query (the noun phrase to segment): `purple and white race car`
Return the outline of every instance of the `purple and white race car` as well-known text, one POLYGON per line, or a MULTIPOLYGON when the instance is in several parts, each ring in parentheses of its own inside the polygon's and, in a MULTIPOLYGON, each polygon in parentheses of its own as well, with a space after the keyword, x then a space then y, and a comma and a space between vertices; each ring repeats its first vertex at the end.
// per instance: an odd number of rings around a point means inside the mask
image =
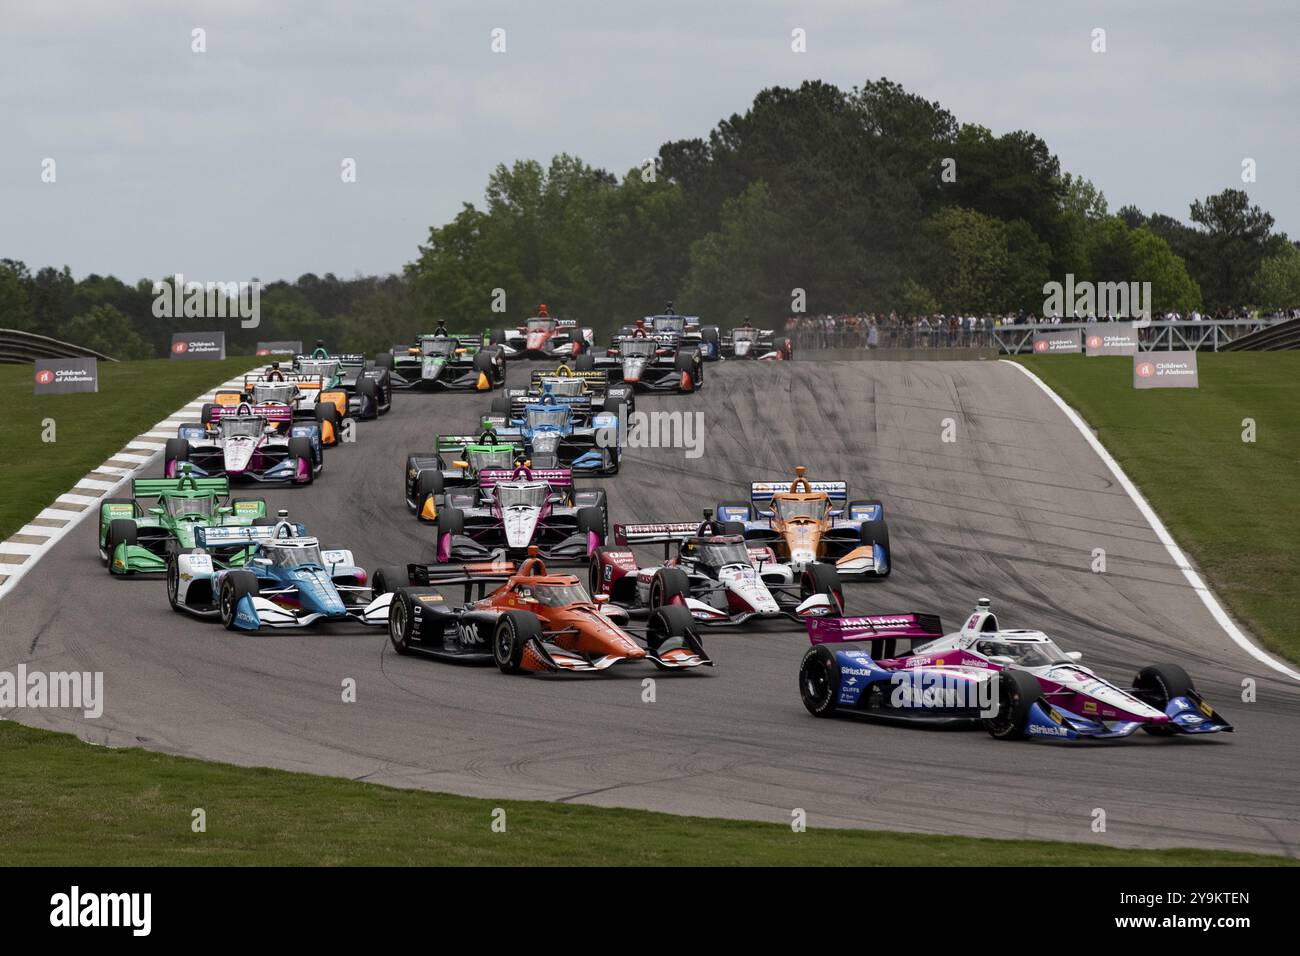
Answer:
POLYGON ((608 499, 603 488, 575 488, 569 468, 534 469, 523 466, 512 469, 486 469, 479 472, 477 487, 448 489, 436 509, 436 535, 435 558, 438 563, 500 561, 528 556, 530 545, 537 545, 539 555, 548 563, 585 563, 603 541, 608 527, 608 499))
POLYGON ((316 421, 295 421, 293 408, 286 406, 253 406, 243 403, 237 406, 211 406, 207 413, 210 420, 206 423, 187 423, 179 426, 177 438, 168 439, 164 452, 165 477, 178 477, 182 463, 188 462, 192 476, 242 478, 262 482, 283 482, 295 484, 310 484, 323 468, 323 448, 320 423, 316 421))
POLYGON ((1066 741, 1128 737, 1140 729, 1155 736, 1200 735, 1234 730, 1197 691, 1183 667, 1170 663, 1140 668, 1130 688, 1120 688, 1079 663, 1080 653, 1062 651, 1043 631, 1001 629, 987 599, 982 599, 959 631, 945 636, 937 615, 903 614, 809 620, 807 625, 812 647, 800 662, 799 685, 803 704, 816 717, 846 712, 896 720, 926 722, 979 721, 994 738, 1066 741), (907 653, 897 651, 900 641, 910 644, 907 653))

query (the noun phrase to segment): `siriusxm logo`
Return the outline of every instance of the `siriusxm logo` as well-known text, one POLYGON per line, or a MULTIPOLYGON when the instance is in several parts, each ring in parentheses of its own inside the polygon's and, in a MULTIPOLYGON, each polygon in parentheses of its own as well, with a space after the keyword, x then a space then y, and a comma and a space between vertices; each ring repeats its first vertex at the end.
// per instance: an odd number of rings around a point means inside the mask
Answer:
POLYGON ((1070 733, 1068 729, 1062 726, 1044 726, 1036 724, 1031 724, 1028 729, 1029 735, 1035 736, 1068 737, 1070 733))

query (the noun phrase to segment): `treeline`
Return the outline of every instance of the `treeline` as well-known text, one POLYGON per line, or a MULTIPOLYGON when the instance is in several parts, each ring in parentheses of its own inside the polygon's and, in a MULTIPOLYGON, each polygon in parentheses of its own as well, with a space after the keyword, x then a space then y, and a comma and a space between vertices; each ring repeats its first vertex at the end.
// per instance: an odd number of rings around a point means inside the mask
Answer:
MULTIPOLYGON (((996 136, 979 125, 960 124, 948 111, 884 79, 847 91, 821 82, 764 90, 746 113, 723 121, 705 138, 665 143, 654 160, 619 177, 564 154, 544 165, 527 159, 493 171, 482 204, 466 204, 451 222, 435 227, 401 275, 344 279, 310 274, 263 288, 257 329, 241 329, 237 319, 222 320, 233 350, 245 351, 260 339, 325 340, 334 349, 368 351, 389 347, 443 321, 455 329, 518 323, 544 301, 552 313, 606 330, 674 302, 721 325, 740 320, 771 321, 801 309, 808 312, 1041 313, 1044 283, 1072 273, 1079 282, 1150 281, 1156 311, 1253 307, 1270 310, 1300 306, 1300 252, 1243 191, 1232 189, 1190 203, 1189 222, 1127 206, 1111 214, 1104 196, 1087 180, 1063 171, 1043 139, 1023 130, 996 136)), ((124 357, 164 354, 173 331, 198 329, 202 322, 153 316, 153 279, 131 285, 95 274, 76 282, 68 272, 0 259, 0 325, 31 329, 124 357)))

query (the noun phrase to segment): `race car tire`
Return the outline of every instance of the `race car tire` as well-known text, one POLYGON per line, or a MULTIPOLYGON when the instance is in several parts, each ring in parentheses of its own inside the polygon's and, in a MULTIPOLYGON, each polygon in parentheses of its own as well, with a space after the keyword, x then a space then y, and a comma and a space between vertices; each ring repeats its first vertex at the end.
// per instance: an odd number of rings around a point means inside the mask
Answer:
MULTIPOLYGON (((414 604, 419 595, 438 594, 437 589, 424 587, 396 587, 393 592, 393 598, 389 606, 388 631, 390 642, 398 655, 405 656, 411 653, 415 619, 414 604)), ((404 578, 406 569, 387 568, 380 570, 390 572, 399 571, 404 578)), ((393 577, 390 582, 395 584, 398 579, 393 577)))
POLYGON ((378 417, 379 402, 378 398, 379 388, 378 383, 372 378, 361 376, 356 383, 356 394, 363 399, 370 398, 372 417, 378 417))
POLYGON ((529 640, 542 638, 542 629, 540 620, 533 613, 522 611, 505 611, 499 617, 493 635, 493 656, 498 669, 505 674, 521 673, 524 650, 529 640))
POLYGON ((595 370, 595 358, 588 350, 576 356, 573 365, 574 370, 580 372, 595 370))
POLYGON ((264 516, 253 519, 252 526, 257 527, 274 527, 278 522, 277 518, 269 516, 264 516))
POLYGON ((490 408, 490 414, 495 415, 510 417, 512 409, 512 403, 509 395, 497 395, 492 400, 490 408))
POLYGON ((440 540, 443 534, 453 534, 458 535, 464 533, 464 512, 461 508, 446 507, 438 511, 436 518, 436 540, 440 540))
POLYGON ((494 346, 499 346, 506 343, 506 333, 504 329, 500 328, 494 328, 489 331, 488 336, 488 344, 494 346))
POLYGON ((474 354, 473 367, 475 372, 488 375, 490 382, 494 372, 493 353, 481 350, 474 354))
POLYGON ((111 572, 111 559, 118 545, 133 545, 137 544, 138 529, 133 519, 115 519, 110 522, 106 542, 106 547, 111 572))
POLYGON ((171 463, 188 461, 190 450, 189 442, 182 438, 169 438, 166 443, 164 453, 164 475, 171 471, 171 463))
POLYGON ((371 579, 372 599, 391 592, 396 593, 402 588, 409 586, 410 582, 408 569, 403 566, 384 566, 377 569, 371 579))
POLYGON ((755 520, 754 509, 751 502, 734 500, 732 501, 721 501, 717 503, 715 514, 720 515, 725 514, 724 509, 743 509, 748 516, 748 520, 755 520))
MULTIPOLYGON (((101 519, 94 522, 94 529, 96 536, 96 547, 102 563, 107 563, 109 555, 105 548, 107 540, 107 529, 103 528, 101 519)), ((100 501, 100 514, 102 517, 104 505, 135 505, 134 498, 107 498, 100 501)))
POLYGON ((212 411, 223 406, 210 402, 204 404, 201 411, 200 420, 205 427, 213 423, 212 411))
POLYGON ((228 630, 237 630, 235 619, 238 604, 246 596, 260 594, 256 576, 252 572, 244 570, 235 570, 226 574, 222 580, 219 599, 219 612, 223 626, 228 630))
POLYGON ((305 459, 309 465, 306 470, 307 478, 303 484, 310 484, 314 482, 315 471, 312 447, 310 439, 304 436, 291 437, 288 444, 288 457, 305 459))
POLYGON ((745 532, 745 523, 738 521, 724 521, 720 523, 721 525, 721 533, 724 535, 736 535, 743 536, 745 532))
POLYGON ((648 605, 653 610, 671 604, 674 598, 681 597, 684 601, 690 594, 689 576, 679 568, 660 568, 654 574, 650 587, 648 605))
POLYGON ((576 512, 577 533, 585 535, 590 532, 595 532, 603 544, 606 540, 607 532, 607 518, 604 510, 598 507, 583 507, 576 512))
MULTIPOLYGON (((1147 666, 1141 669, 1132 681, 1135 690, 1148 692, 1142 695, 1142 699, 1163 712, 1174 697, 1184 696, 1195 688, 1192 679, 1180 665, 1166 663, 1147 666)), ((1162 725, 1154 726, 1144 725, 1142 729, 1149 734, 1156 736, 1169 736, 1177 732, 1171 727, 1162 725)))
POLYGON ((842 616, 844 606, 843 583, 838 572, 834 566, 821 562, 813 562, 805 567, 801 577, 800 589, 802 601, 816 594, 825 594, 830 597, 842 616))
POLYGON ((840 668, 835 653, 825 645, 818 645, 809 649, 803 656, 799 671, 799 684, 800 696, 804 706, 815 717, 830 717, 837 711, 840 683, 840 668))
MULTIPOLYGON (((674 637, 683 639, 690 643, 688 635, 692 635, 695 629, 694 620, 691 614, 685 607, 674 605, 666 605, 655 610, 648 620, 646 632, 646 644, 651 653, 656 653, 665 641, 674 637)), ((699 635, 693 635, 697 643, 699 635)))
POLYGON ((998 708, 995 717, 982 719, 982 724, 990 735, 999 740, 1020 740, 1026 737, 1030 708, 1043 695, 1037 678, 1025 671, 1012 668, 1005 668, 996 675, 998 684, 998 708))
POLYGON ((792 355, 792 349, 791 340, 787 337, 783 337, 775 340, 773 350, 779 352, 783 355, 788 357, 792 355))
POLYGON ((686 371, 694 374, 696 365, 695 358, 695 353, 683 350, 679 350, 675 356, 675 369, 679 372, 686 371))
MULTIPOLYGON (((324 422, 329 422, 333 430, 335 443, 342 442, 342 417, 334 404, 318 404, 314 408, 314 419, 323 426, 324 422)), ((322 426, 322 434, 324 430, 322 426)))
POLYGON ((605 552, 616 549, 600 547, 593 551, 589 564, 589 592, 593 596, 604 592, 602 556, 605 552))
POLYGON ((179 601, 179 566, 175 555, 168 557, 166 573, 167 596, 170 607, 175 612, 181 613, 183 609, 179 601))
POLYGON ((444 477, 441 471, 435 470, 426 470, 419 473, 416 483, 416 493, 415 497, 418 515, 429 495, 441 496, 445 489, 444 477))
POLYGON ((864 546, 878 544, 885 550, 887 562, 885 571, 878 577, 888 577, 892 571, 893 564, 889 533, 886 522, 883 517, 864 522, 860 525, 859 530, 860 543, 864 546))
POLYGON ((388 370, 392 370, 395 365, 395 356, 391 353, 380 353, 376 355, 375 364, 377 368, 388 370))

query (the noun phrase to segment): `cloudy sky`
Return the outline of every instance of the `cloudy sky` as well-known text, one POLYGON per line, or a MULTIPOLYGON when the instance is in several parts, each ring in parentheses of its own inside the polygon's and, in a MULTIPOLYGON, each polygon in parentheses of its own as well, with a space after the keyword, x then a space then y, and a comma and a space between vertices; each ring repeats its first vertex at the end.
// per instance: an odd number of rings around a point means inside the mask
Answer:
POLYGON ((1240 184, 1242 159, 1256 160, 1258 181, 1245 187, 1293 238, 1300 234, 1299 9, 1294 0, 1070 0, 839 0, 634 3, 494 0, 267 0, 83 2, 0 0, 0 256, 136 280, 180 271, 197 279, 292 278, 308 271, 343 275, 394 271, 413 258, 430 225, 448 220, 465 201, 478 202, 494 164, 567 152, 621 174, 669 140, 704 135, 723 117, 744 111, 761 88, 819 78, 846 88, 883 75, 998 133, 1024 127, 1043 136, 1066 168, 1094 180, 1115 210, 1127 202, 1185 218, 1190 200, 1240 184), (806 30, 807 53, 791 52, 793 29, 806 30), (343 159, 356 159, 357 182, 341 182, 343 159), (191 52, 193 29, 206 30, 206 53, 191 52), (1093 29, 1106 30, 1106 53, 1091 52, 1093 29), (493 29, 505 30, 506 52, 491 52, 493 29), (56 182, 42 183, 42 162, 55 159, 56 182))

